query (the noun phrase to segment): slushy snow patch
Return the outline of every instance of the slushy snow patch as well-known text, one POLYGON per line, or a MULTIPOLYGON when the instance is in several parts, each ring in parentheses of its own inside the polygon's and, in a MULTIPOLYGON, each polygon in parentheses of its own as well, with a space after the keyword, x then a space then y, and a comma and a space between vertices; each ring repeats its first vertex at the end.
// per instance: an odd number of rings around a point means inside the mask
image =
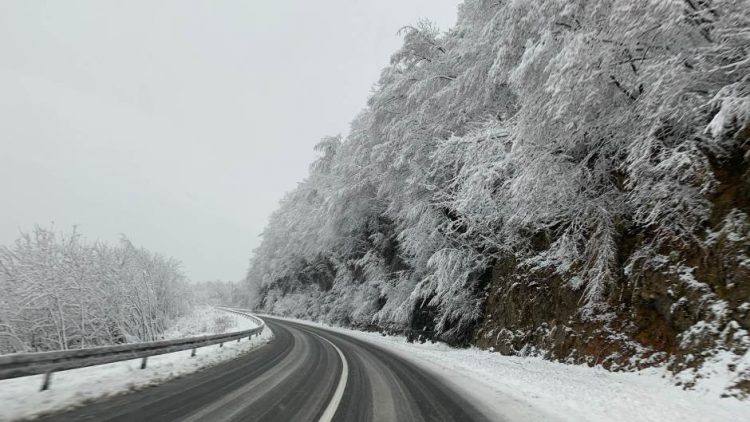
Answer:
MULTIPOLYGON (((140 359, 126 361, 66 371, 55 372, 52 376, 50 390, 40 391, 44 375, 38 375, 0 381, 0 421, 28 419, 82 405, 87 402, 157 384, 237 357, 270 341, 273 335, 267 326, 260 336, 247 340, 226 342, 222 347, 215 345, 199 348, 195 357, 190 358, 191 350, 149 357, 146 369, 140 370, 140 359)), ((210 308, 198 308, 195 313, 177 321, 173 329, 164 334, 167 339, 248 330, 257 326, 253 321, 242 316, 210 308), (231 329, 222 331, 229 324, 231 329)))

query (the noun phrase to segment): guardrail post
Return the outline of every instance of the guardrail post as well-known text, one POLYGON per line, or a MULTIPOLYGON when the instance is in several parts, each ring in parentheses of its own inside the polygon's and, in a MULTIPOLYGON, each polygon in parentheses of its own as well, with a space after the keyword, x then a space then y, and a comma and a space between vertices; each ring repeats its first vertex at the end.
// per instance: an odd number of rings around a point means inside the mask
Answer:
POLYGON ((40 391, 44 391, 49 389, 50 384, 51 380, 52 372, 46 372, 44 376, 43 384, 40 391))
POLYGON ((10 359, 0 355, 0 380, 24 376, 37 375, 43 375, 40 391, 51 389, 51 379, 53 373, 62 370, 79 368, 107 363, 126 361, 135 361, 133 355, 140 356, 140 366, 142 370, 146 369, 148 364, 148 357, 191 349, 191 358, 197 356, 197 348, 217 344, 223 349, 223 343, 229 343, 234 339, 239 344, 245 336, 250 340, 260 336, 265 326, 261 320, 248 314, 247 316, 258 324, 258 327, 242 331, 153 343, 147 342, 124 346, 107 346, 100 348, 92 348, 66 352, 59 352, 55 355, 49 356, 43 353, 25 353, 10 359))

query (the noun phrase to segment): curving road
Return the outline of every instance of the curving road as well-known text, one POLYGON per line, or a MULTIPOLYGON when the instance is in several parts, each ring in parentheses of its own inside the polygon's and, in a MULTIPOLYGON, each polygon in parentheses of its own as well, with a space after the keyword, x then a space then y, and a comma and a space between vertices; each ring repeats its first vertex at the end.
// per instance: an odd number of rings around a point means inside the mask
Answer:
POLYGON ((59 421, 363 421, 486 421, 486 417, 466 399, 442 383, 437 377, 384 349, 340 333, 281 320, 264 318, 275 335, 271 342, 241 357, 147 389, 114 397, 68 412, 51 415, 40 420, 59 421))

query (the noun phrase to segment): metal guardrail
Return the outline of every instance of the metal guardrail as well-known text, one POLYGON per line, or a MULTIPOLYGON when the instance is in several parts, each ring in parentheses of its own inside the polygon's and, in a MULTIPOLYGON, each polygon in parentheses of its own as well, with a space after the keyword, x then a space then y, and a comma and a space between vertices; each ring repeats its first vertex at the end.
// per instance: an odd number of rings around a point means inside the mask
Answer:
POLYGON ((217 307, 215 308, 221 310, 228 312, 234 313, 252 320, 253 321, 260 326, 265 326, 265 322, 261 319, 251 314, 251 310, 245 310, 237 308, 217 307))
POLYGON ((70 350, 33 353, 21 353, 5 355, 0 355, 0 380, 33 375, 46 374, 41 390, 45 390, 49 388, 52 373, 61 371, 142 358, 141 369, 146 369, 147 357, 192 349, 191 357, 195 356, 197 348, 228 342, 234 340, 240 341, 244 336, 250 339, 254 336, 260 335, 265 327, 265 323, 260 319, 253 316, 246 311, 224 308, 216 308, 244 316, 253 320, 257 323, 259 327, 238 332, 203 336, 180 339, 109 346, 70 350))

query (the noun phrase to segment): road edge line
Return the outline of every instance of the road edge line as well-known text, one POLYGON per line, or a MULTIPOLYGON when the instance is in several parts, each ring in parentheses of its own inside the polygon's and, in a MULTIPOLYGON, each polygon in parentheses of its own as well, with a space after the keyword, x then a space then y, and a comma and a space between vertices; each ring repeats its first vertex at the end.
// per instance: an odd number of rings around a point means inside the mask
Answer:
POLYGON ((342 351, 332 342, 326 338, 316 333, 313 333, 317 336, 332 345, 338 353, 342 363, 342 372, 337 387, 331 400, 323 413, 319 419, 319 422, 331 422, 335 414, 342 399, 348 379, 348 363, 342 351))

